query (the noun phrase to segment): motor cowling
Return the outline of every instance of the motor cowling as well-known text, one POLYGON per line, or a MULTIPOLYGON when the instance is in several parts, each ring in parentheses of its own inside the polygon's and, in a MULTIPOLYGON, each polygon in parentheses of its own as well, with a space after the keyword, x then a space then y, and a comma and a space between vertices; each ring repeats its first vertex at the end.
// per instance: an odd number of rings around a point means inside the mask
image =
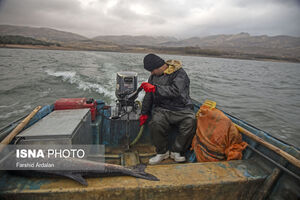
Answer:
POLYGON ((132 99, 128 98, 129 96, 137 91, 137 73, 135 72, 125 71, 127 72, 119 72, 117 73, 116 88, 115 94, 116 94, 117 99, 121 104, 121 106, 130 106, 134 104, 134 100, 136 99, 132 99))

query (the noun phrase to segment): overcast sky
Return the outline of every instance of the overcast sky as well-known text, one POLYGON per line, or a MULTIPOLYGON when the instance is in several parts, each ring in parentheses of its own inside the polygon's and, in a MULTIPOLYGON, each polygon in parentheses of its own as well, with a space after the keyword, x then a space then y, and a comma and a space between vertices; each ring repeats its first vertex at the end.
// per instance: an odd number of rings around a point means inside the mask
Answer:
POLYGON ((100 35, 143 35, 166 36, 174 36, 178 38, 182 38, 220 34, 236 34, 242 32, 247 32, 253 35, 282 35, 300 36, 300 0, 142 0, 31 0, 0 0, 0 24, 7 24, 40 27, 47 27, 77 33, 88 37, 92 37, 100 35))

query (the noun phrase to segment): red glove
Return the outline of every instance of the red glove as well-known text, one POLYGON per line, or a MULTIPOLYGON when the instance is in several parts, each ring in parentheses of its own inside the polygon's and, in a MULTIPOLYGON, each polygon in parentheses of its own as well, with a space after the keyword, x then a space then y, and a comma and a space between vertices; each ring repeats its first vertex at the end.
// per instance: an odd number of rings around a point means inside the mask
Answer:
POLYGON ((141 126, 147 121, 148 117, 148 115, 141 115, 139 119, 140 123, 140 127, 141 126))
POLYGON ((153 92, 154 93, 156 88, 155 87, 155 86, 147 82, 143 82, 140 87, 144 89, 145 92, 153 92))

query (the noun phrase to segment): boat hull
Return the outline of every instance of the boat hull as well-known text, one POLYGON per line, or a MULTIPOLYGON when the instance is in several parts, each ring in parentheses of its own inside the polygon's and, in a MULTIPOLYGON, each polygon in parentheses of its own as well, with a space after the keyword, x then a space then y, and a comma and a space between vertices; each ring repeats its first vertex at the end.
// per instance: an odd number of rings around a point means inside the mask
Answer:
MULTIPOLYGON (((161 181, 154 182, 126 176, 121 177, 87 178, 88 186, 83 186, 71 180, 62 178, 34 178, 20 177, 2 171, 0 182, 0 199, 81 199, 85 198, 92 199, 267 199, 300 199, 300 169, 275 152, 248 137, 243 134, 243 138, 252 148, 247 148, 244 152, 243 160, 203 163, 192 163, 176 164, 169 158, 160 165, 148 166, 145 171, 157 177, 161 181)), ((125 152, 125 147, 121 144, 123 140, 124 134, 121 128, 125 124, 114 124, 119 128, 111 129, 111 123, 109 117, 109 107, 102 105, 95 120, 91 125, 92 129, 90 134, 92 135, 96 144, 106 144, 107 157, 106 161, 114 164, 125 165, 125 166, 148 162, 149 158, 155 154, 153 146, 151 143, 147 127, 145 127, 145 132, 138 144, 131 149, 132 154, 125 152), (116 131, 114 134, 110 135, 112 130, 116 131), (120 135, 117 131, 122 131, 120 135)), ((283 142, 263 131, 258 129, 242 120, 239 119, 226 113, 229 118, 235 123, 259 137, 293 156, 300 160, 300 154, 299 149, 283 142)), ((198 102, 194 101, 195 112, 198 110, 201 104, 198 102)), ((171 130, 170 135, 173 135, 170 140, 174 139, 175 132, 171 130)), ((189 162, 194 161, 191 156, 189 162)))

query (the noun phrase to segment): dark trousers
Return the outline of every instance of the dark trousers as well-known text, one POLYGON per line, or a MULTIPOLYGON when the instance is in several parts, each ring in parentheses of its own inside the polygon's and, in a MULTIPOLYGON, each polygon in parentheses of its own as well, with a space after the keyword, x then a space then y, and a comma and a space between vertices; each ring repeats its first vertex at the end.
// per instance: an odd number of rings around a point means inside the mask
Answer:
POLYGON ((172 126, 176 126, 178 133, 175 139, 175 141, 171 146, 171 152, 185 153, 188 149, 191 144, 195 131, 196 127, 195 114, 192 110, 172 111, 157 107, 152 111, 152 118, 149 123, 150 133, 154 144, 156 148, 156 152, 159 154, 165 153, 168 149, 168 138, 169 130, 172 126))

